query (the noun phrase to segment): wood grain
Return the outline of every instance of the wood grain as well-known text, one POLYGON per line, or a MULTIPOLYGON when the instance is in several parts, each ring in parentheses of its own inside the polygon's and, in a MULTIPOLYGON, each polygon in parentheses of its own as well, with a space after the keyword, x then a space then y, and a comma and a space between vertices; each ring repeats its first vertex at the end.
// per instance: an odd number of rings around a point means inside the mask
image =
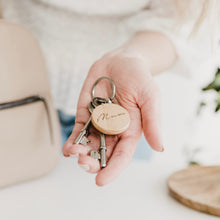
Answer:
POLYGON ((128 127, 130 123, 130 119, 129 114, 126 109, 117 104, 107 103, 108 104, 103 104, 97 107, 93 110, 92 117, 91 119, 92 123, 97 130, 105 134, 110 135, 116 135, 121 133, 125 131, 128 127))
POLYGON ((220 216, 220 166, 211 166, 207 167, 199 166, 192 166, 184 170, 179 171, 170 176, 168 180, 168 186, 170 195, 183 204, 193 209, 213 215, 220 216))

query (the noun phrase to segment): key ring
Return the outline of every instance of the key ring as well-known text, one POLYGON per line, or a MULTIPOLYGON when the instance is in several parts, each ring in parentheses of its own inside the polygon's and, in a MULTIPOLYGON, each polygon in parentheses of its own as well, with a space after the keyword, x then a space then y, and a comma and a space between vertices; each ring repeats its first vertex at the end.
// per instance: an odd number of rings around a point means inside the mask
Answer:
POLYGON ((104 79, 108 80, 111 84, 112 88, 112 94, 110 98, 108 98, 108 100, 112 100, 114 98, 116 90, 114 82, 109 78, 105 76, 98 78, 95 82, 92 88, 91 95, 93 100, 95 97, 95 88, 96 86, 100 81, 104 79))

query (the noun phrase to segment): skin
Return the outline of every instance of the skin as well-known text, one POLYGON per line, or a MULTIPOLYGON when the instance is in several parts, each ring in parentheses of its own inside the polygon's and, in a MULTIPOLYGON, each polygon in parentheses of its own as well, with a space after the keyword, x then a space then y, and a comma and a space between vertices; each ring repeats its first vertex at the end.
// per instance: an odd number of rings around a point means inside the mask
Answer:
MULTIPOLYGON (((88 167, 87 172, 96 173, 96 185, 103 186, 115 180, 131 161, 133 154, 143 132, 150 146, 156 151, 163 153, 164 149, 161 137, 159 108, 160 100, 159 91, 153 80, 153 76, 170 68, 176 62, 177 58, 175 49, 171 41, 164 35, 158 32, 146 31, 136 33, 130 41, 126 43, 119 48, 105 55, 100 59, 94 63, 89 72, 82 88, 78 103, 76 118, 76 123, 70 136, 63 147, 63 154, 67 157, 71 155, 77 156, 79 165, 85 168, 88 167), (88 109, 88 105, 91 100, 91 92, 92 86, 96 79, 102 76, 106 76, 112 79, 116 87, 116 94, 113 102, 119 104, 128 110, 131 120, 129 128, 121 134, 116 136, 106 136, 106 142, 107 150, 106 154, 107 160, 107 167, 100 170, 100 163, 89 156, 89 151, 92 149, 98 150, 100 143, 99 133, 90 125, 88 137, 91 141, 88 146, 74 144, 74 141, 90 116, 88 109)), ((95 92, 98 96, 109 97, 111 93, 111 87, 107 80, 103 80, 98 85, 95 92)))

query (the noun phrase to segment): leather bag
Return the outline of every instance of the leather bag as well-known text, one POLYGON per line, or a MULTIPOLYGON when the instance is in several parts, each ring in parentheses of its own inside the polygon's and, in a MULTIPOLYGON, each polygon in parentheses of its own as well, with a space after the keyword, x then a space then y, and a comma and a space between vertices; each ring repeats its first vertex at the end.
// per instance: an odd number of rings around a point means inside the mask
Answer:
POLYGON ((21 26, 0 20, 0 187, 4 187, 9 185, 39 177, 55 168, 60 156, 61 144, 61 139, 59 122, 57 113, 53 105, 48 78, 48 76, 43 57, 37 41, 30 32, 21 26))

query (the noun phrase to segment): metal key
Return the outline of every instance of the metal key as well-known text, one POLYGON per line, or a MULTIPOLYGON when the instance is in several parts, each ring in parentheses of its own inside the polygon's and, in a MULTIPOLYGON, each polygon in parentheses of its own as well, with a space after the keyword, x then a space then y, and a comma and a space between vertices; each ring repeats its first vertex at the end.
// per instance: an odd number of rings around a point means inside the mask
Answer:
POLYGON ((91 120, 91 115, 89 119, 80 132, 80 134, 79 134, 74 142, 76 144, 80 144, 87 145, 90 141, 86 136, 88 128, 90 124, 91 120))
POLYGON ((101 157, 99 152, 95 150, 91 150, 90 153, 90 155, 93 159, 100 160, 101 157))
POLYGON ((107 150, 105 140, 105 134, 101 133, 100 134, 100 146, 99 150, 100 154, 100 160, 101 166, 102 168, 106 167, 106 152, 107 150))
MULTIPOLYGON (((104 134, 100 132, 100 145, 99 152, 95 150, 91 150, 90 152, 90 156, 94 159, 100 160, 101 168, 107 167, 106 166, 106 152, 107 150, 105 142, 105 134, 104 134)), ((97 107, 99 105, 106 103, 112 102, 108 100, 110 99, 105 99, 105 100, 104 102, 103 98, 95 98, 94 97, 93 102, 90 103, 90 105, 94 104, 95 106, 97 103, 97 106, 94 107, 97 107)))
MULTIPOLYGON (((99 152, 95 150, 91 150, 90 153, 90 155, 93 159, 100 160, 101 168, 102 168, 106 167, 106 151, 107 149, 105 143, 105 135, 102 133, 100 133, 100 145, 99 152)), ((111 102, 112 101, 108 99, 104 99, 99 97, 94 97, 92 103, 91 101, 89 109, 91 109, 90 113, 92 113, 93 109, 99 105, 111 102)))
MULTIPOLYGON (((86 136, 91 120, 91 115, 88 120, 80 132, 78 136, 74 142, 76 144, 80 144, 87 145, 90 141, 86 136)), ((89 111, 91 114, 94 108, 95 108, 92 103, 93 102, 90 102, 89 107, 89 111)))
MULTIPOLYGON (((76 144, 80 144, 87 145, 90 141, 86 136, 89 126, 91 122, 91 115, 90 117, 82 129, 74 142, 76 144)), ((89 112, 92 113, 92 112, 97 106, 101 104, 106 103, 105 99, 104 98, 100 98, 96 97, 90 102, 88 109, 89 107, 89 112)))
POLYGON ((95 150, 92 150, 90 151, 90 155, 93 159, 100 160, 101 168, 107 167, 106 166, 106 152, 107 150, 105 142, 105 135, 102 133, 100 133, 100 145, 99 152, 95 150))

